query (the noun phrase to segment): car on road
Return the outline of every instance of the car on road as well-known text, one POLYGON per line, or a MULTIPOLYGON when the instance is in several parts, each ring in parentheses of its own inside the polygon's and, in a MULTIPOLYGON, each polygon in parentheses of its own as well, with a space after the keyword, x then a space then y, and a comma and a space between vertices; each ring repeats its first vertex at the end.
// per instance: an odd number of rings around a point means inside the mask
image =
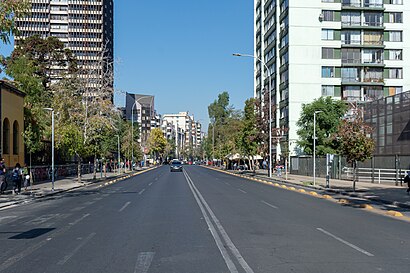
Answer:
POLYGON ((175 160, 171 162, 170 167, 170 171, 172 172, 177 171, 181 172, 183 171, 183 167, 181 162, 179 161, 175 161, 175 160))

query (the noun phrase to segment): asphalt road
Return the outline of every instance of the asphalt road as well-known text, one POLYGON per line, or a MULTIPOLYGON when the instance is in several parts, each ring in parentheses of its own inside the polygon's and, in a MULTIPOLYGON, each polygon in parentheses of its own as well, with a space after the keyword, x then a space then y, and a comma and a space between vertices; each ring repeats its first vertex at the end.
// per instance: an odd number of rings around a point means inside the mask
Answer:
POLYGON ((51 197, 29 204, 0 211, 0 272, 59 272, 118 272, 140 273, 173 272, 177 273, 288 272, 372 272, 410 272, 410 224, 402 221, 294 192, 253 182, 197 166, 186 166, 184 173, 170 173, 168 167, 164 166, 112 185, 101 187, 94 186, 51 197))

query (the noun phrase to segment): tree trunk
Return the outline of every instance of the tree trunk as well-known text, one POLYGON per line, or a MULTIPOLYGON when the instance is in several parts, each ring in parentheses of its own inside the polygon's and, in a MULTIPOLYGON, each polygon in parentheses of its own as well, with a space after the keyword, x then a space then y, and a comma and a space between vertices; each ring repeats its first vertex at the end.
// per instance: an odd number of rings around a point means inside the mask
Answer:
POLYGON ((77 161, 77 177, 78 183, 79 183, 83 182, 81 180, 81 160, 80 156, 77 155, 78 160, 77 161))
POLYGON ((96 180, 96 176, 97 164, 97 156, 98 155, 94 154, 94 163, 93 176, 93 180, 96 180))
POLYGON ((357 160, 353 161, 353 192, 355 192, 356 185, 357 175, 357 161, 355 161, 357 160))

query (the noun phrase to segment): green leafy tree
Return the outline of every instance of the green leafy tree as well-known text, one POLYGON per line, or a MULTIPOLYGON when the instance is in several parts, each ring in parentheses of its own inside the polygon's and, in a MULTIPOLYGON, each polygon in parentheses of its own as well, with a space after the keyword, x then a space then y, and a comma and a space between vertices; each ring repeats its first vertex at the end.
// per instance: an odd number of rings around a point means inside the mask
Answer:
POLYGON ((15 21, 15 17, 22 17, 29 12, 30 4, 30 0, 0 0, 0 39, 3 43, 10 44, 10 36, 17 33, 15 21))
POLYGON ((152 129, 148 138, 148 146, 151 153, 158 159, 159 157, 163 157, 164 152, 167 145, 167 141, 163 134, 162 130, 159 128, 156 128, 152 129))
POLYGON ((132 126, 131 122, 127 121, 122 121, 121 130, 120 128, 121 136, 121 152, 126 158, 131 159, 132 159, 132 155, 134 155, 134 161, 138 161, 142 160, 143 156, 142 150, 140 145, 138 141, 139 137, 139 133, 140 133, 138 124, 134 124, 134 131, 132 134, 132 126))
POLYGON ((355 192, 355 188, 357 179, 356 170, 357 172, 357 162, 362 162, 371 157, 374 151, 375 145, 374 140, 370 136, 371 132, 374 131, 372 127, 365 123, 361 117, 356 117, 349 120, 343 120, 338 127, 338 131, 333 135, 332 139, 338 143, 338 150, 341 155, 345 156, 348 162, 352 164, 353 168, 353 189, 355 192))
POLYGON ((299 129, 297 132, 299 136, 298 144, 306 154, 313 154, 313 127, 314 111, 323 111, 316 115, 316 153, 319 155, 324 155, 328 153, 333 154, 338 150, 339 143, 334 141, 331 137, 333 134, 337 132, 339 124, 341 123, 341 118, 345 115, 347 108, 345 102, 338 100, 334 100, 330 97, 322 97, 309 104, 304 104, 302 107, 302 112, 297 123, 299 129))
MULTIPOLYGON (((243 126, 240 137, 240 147, 243 152, 249 159, 254 157, 258 152, 258 148, 259 144, 258 137, 257 121, 256 104, 255 106, 256 99, 252 98, 245 101, 244 113, 243 118, 243 126)), ((253 160, 249 160, 250 166, 253 170, 254 167, 253 160)))
POLYGON ((51 66, 57 66, 67 68, 66 72, 61 71, 60 77, 65 77, 74 74, 77 70, 77 61, 73 53, 68 49, 64 47, 64 43, 55 37, 49 37, 44 39, 37 35, 34 35, 22 40, 20 44, 15 48, 10 58, 7 59, 5 63, 6 67, 12 66, 13 64, 23 56, 29 60, 31 65, 34 69, 32 72, 34 77, 35 76, 40 79, 45 91, 50 87, 51 77, 51 66))

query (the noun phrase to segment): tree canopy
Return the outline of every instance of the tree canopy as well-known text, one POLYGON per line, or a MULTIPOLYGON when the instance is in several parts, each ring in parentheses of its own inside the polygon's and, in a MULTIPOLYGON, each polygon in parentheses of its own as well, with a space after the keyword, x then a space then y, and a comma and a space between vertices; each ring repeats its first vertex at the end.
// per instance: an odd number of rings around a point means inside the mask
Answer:
POLYGON ((296 126, 300 127, 297 132, 300 138, 299 139, 298 144, 306 154, 313 154, 313 127, 314 112, 317 111, 323 111, 316 114, 316 153, 319 155, 324 155, 328 153, 333 154, 337 151, 339 143, 334 141, 331 136, 337 132, 340 123, 347 110, 345 102, 338 100, 334 100, 330 97, 322 97, 311 102, 313 103, 303 105, 301 114, 296 126))
POLYGON ((16 29, 15 20, 16 17, 21 17, 28 13, 30 5, 30 0, 0 0, 0 41, 7 44, 10 43, 10 36, 16 33, 16 29))

